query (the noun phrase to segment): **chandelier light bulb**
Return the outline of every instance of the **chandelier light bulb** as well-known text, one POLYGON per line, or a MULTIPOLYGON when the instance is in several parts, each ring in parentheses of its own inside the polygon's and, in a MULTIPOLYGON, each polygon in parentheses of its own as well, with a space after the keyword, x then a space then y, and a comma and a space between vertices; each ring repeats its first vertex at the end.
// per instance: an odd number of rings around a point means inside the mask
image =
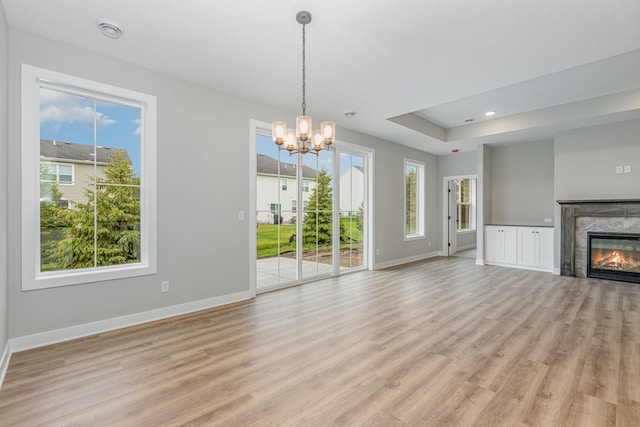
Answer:
POLYGON ((281 121, 277 121, 272 123, 272 133, 273 141, 278 145, 282 145, 286 139, 287 133, 286 122, 281 121))

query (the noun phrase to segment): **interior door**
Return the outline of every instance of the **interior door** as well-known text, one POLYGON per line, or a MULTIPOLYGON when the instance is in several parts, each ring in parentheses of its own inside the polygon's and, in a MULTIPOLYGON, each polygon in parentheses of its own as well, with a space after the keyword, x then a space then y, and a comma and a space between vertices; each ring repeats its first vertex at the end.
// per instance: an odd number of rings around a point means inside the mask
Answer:
POLYGON ((448 255, 454 255, 457 251, 457 205, 459 185, 457 180, 448 180, 448 219, 447 223, 448 229, 448 255))

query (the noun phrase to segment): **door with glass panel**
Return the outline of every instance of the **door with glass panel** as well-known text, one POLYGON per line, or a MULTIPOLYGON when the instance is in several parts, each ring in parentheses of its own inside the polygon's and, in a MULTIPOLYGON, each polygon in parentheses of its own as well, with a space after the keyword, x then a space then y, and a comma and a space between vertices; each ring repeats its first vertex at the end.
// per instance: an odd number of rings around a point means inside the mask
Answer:
POLYGON ((367 179, 366 158, 364 154, 351 153, 343 150, 340 154, 339 161, 340 167, 339 190, 339 208, 340 242, 339 256, 340 262, 340 271, 348 271, 367 267, 366 245, 367 237, 367 212, 366 187, 367 179))
MULTIPOLYGON (((256 138, 256 150, 257 154, 256 167, 256 252, 257 289, 267 288, 298 280, 297 226, 298 220, 298 171, 297 158, 278 151, 270 136, 258 134, 256 138)), ((308 174, 303 174, 302 179, 312 179, 308 174)))
POLYGON ((334 151, 321 151, 316 155, 311 153, 301 156, 302 166, 301 172, 305 172, 313 178, 308 179, 300 195, 303 208, 301 213, 300 236, 298 250, 300 265, 301 279, 306 279, 318 276, 334 274, 334 239, 339 237, 334 235, 334 207, 333 203, 334 197, 334 151))

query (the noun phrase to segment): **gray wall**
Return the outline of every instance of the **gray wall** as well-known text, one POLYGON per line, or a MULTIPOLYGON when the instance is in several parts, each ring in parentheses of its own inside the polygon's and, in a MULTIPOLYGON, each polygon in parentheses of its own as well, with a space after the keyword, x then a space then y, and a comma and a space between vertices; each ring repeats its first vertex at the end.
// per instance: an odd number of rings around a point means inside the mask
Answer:
POLYGON ((3 353, 8 339, 8 325, 7 302, 8 293, 7 258, 7 211, 8 175, 7 168, 8 164, 7 153, 8 142, 7 123, 7 110, 8 106, 7 95, 8 42, 6 21, 4 11, 0 3, 0 355, 3 353))
MULTIPOLYGON (((279 119, 293 120, 296 112, 285 112, 178 80, 161 74, 53 42, 16 30, 10 30, 9 83, 9 229, 9 336, 18 337, 173 305, 249 290, 249 271, 247 264, 253 249, 248 245, 249 221, 237 221, 239 210, 249 211, 249 199, 246 190, 252 177, 249 170, 250 118, 267 122, 279 119), (26 63, 158 96, 158 275, 25 292, 21 292, 20 251, 20 63, 26 63), (159 293, 160 280, 170 280, 170 293, 159 293)), ((339 139, 375 148, 375 246, 380 249, 377 263, 421 255, 430 252, 428 242, 437 240, 436 184, 437 168, 435 156, 339 128, 339 139), (426 162, 427 239, 409 242, 403 240, 403 161, 405 157, 426 162)))
POLYGON ((544 221, 545 217, 553 221, 554 215, 554 141, 541 141, 508 145, 495 146, 492 150, 492 174, 491 223, 509 225, 553 225, 544 221))
POLYGON ((603 199, 628 198, 640 199, 640 120, 636 120, 586 128, 558 135, 555 139, 555 200, 603 199), (616 174, 616 166, 632 165, 632 174, 616 174))
MULTIPOLYGON (((555 176, 554 191, 556 200, 625 199, 640 199, 640 120, 635 120, 585 128, 560 134, 555 137, 555 176), (632 165, 632 174, 616 174, 616 166, 632 165)), ((560 206, 556 204, 555 209, 556 224, 555 255, 555 268, 559 271, 561 242, 560 223, 561 212, 560 206)))
POLYGON ((484 259, 484 225, 490 223, 492 214, 491 210, 492 188, 492 148, 483 144, 479 144, 477 148, 477 217, 477 247, 476 245, 477 254, 476 259, 480 260, 484 259))
MULTIPOLYGON (((442 192, 444 188, 444 178, 447 177, 469 175, 475 175, 477 171, 477 155, 475 151, 472 152, 462 152, 438 157, 438 188, 440 196, 438 198, 438 219, 442 232, 439 232, 438 247, 443 249, 442 242, 444 234, 445 221, 444 220, 444 198, 442 192)), ((476 243, 476 234, 462 234, 458 236, 458 246, 464 246, 476 243)))

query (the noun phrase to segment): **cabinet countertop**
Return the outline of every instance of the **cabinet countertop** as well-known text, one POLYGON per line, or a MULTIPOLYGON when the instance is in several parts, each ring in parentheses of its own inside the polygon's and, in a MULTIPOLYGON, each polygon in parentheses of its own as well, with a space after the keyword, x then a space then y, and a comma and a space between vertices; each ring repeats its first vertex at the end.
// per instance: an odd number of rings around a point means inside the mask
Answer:
POLYGON ((485 226, 489 226, 510 227, 519 227, 538 228, 554 228, 554 225, 525 225, 521 224, 517 225, 511 224, 496 224, 490 223, 492 224, 485 224, 485 226))

